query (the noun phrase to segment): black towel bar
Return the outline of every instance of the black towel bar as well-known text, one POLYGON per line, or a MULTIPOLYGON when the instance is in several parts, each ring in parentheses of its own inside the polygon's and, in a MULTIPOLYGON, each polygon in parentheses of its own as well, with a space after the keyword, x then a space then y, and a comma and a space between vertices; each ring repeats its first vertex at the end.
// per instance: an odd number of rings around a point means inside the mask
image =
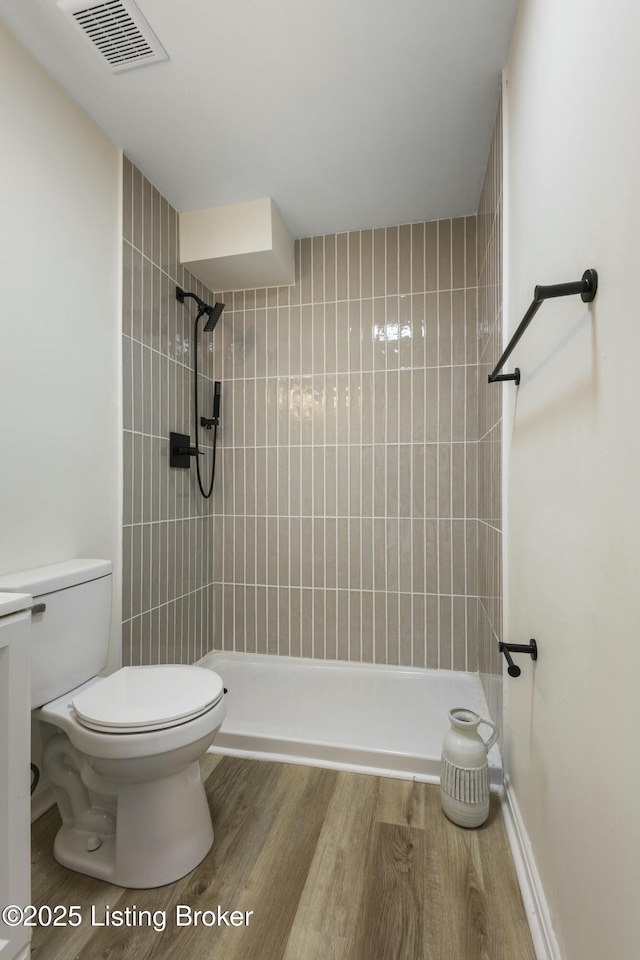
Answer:
POLYGON ((499 374, 501 369, 524 333, 544 300, 553 298, 579 294, 584 302, 592 302, 597 292, 598 280, 596 269, 589 269, 584 272, 582 279, 578 281, 552 285, 537 285, 534 290, 534 298, 526 313, 494 369, 488 377, 488 382, 514 381, 517 386, 520 382, 520 370, 516 367, 513 374, 499 374))

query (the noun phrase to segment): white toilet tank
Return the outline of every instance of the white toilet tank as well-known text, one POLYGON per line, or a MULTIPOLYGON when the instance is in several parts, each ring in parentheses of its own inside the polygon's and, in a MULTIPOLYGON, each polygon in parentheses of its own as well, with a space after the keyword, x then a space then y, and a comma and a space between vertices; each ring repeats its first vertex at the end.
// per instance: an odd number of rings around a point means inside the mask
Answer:
POLYGON ((71 690, 95 676, 107 665, 111 620, 111 594, 112 566, 109 560, 79 559, 55 564, 0 577, 0 592, 29 593, 35 605, 45 604, 42 612, 33 611, 31 630, 31 709, 39 707, 71 690))

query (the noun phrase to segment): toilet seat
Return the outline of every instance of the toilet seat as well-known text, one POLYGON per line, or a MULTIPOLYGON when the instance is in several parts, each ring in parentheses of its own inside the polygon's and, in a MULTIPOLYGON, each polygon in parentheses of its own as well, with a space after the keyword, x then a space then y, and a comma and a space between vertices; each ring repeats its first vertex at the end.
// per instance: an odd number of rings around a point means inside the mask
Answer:
POLYGON ((79 692, 71 701, 74 715, 79 724, 89 729, 110 734, 133 734, 167 729, 187 722, 207 712, 221 700, 224 692, 221 678, 212 671, 201 667, 182 665, 127 666, 79 692))

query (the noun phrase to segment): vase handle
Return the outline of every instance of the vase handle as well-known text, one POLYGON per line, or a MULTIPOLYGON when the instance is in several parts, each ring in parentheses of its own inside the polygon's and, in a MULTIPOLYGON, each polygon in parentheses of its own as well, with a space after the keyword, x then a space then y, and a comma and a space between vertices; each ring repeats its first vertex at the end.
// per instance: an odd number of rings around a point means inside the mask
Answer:
POLYGON ((496 724, 487 718, 480 718, 478 725, 483 724, 490 726, 494 731, 491 737, 486 741, 484 741, 487 752, 488 753, 495 743, 498 737, 498 730, 496 724))

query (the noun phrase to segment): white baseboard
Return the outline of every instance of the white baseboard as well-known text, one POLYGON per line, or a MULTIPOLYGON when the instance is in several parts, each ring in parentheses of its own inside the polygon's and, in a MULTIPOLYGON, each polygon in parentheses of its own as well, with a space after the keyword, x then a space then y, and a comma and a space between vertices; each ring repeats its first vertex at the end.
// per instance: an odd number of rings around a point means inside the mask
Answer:
POLYGON ((44 788, 33 795, 31 799, 31 821, 32 823, 45 813, 49 808, 55 805, 55 798, 52 786, 50 785, 44 788))
POLYGON ((550 913, 538 871, 535 862, 531 845, 512 784, 506 776, 501 802, 503 815, 522 896, 536 954, 537 960, 563 960, 559 945, 553 929, 550 913))

